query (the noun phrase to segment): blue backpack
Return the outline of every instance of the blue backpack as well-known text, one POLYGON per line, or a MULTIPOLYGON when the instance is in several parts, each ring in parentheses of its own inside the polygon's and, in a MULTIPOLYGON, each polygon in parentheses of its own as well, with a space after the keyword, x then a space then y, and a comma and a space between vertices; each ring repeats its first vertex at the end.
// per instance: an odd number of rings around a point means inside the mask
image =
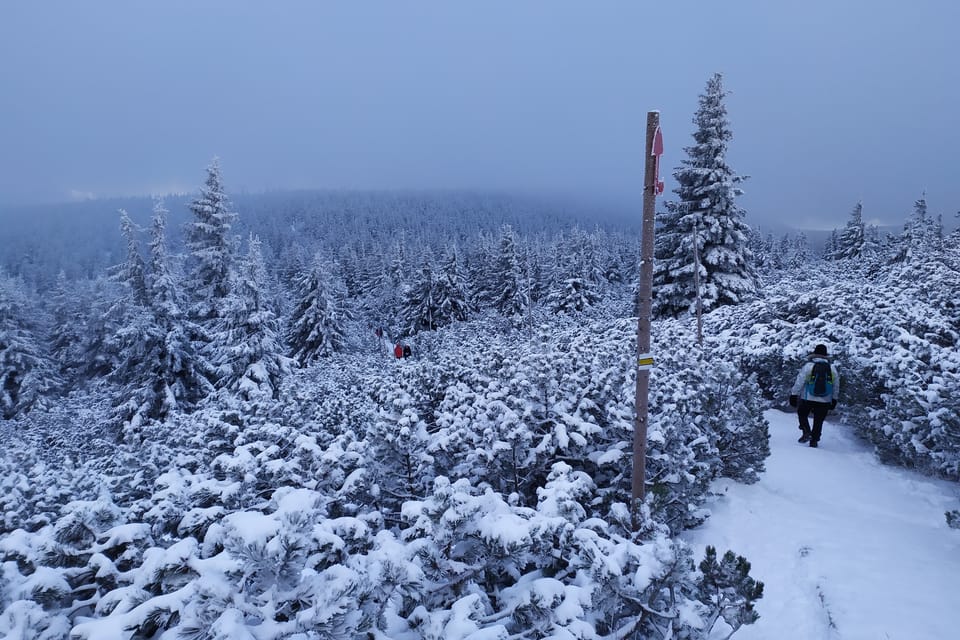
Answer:
POLYGON ((808 396, 823 397, 832 397, 834 384, 833 375, 830 363, 819 361, 814 363, 812 370, 806 381, 806 390, 808 396))

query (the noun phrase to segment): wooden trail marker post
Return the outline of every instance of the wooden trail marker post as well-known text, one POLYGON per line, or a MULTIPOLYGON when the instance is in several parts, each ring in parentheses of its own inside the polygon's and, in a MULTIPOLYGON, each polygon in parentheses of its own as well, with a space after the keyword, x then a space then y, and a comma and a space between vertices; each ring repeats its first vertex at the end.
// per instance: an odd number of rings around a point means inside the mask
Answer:
POLYGON ((659 180, 659 159, 663 152, 662 136, 659 125, 660 111, 650 111, 647 115, 641 249, 640 278, 638 297, 637 353, 633 453, 631 516, 634 531, 639 529, 638 508, 645 498, 645 465, 648 415, 649 376, 654 360, 650 352, 651 332, 655 200, 657 195, 663 191, 663 182, 659 180))

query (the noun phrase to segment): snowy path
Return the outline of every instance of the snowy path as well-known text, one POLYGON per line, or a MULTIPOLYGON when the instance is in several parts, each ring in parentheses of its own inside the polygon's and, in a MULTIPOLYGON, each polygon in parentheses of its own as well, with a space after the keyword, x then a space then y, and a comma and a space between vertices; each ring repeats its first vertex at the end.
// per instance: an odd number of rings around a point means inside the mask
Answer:
POLYGON ((704 544, 713 544, 721 555, 728 548, 748 558, 752 565, 752 575, 765 583, 765 596, 756 604, 761 620, 736 632, 734 640, 945 640, 960 637, 960 531, 947 528, 943 512, 957 508, 960 485, 928 479, 913 473, 880 465, 869 451, 842 426, 827 422, 819 450, 797 443, 796 415, 770 410, 771 456, 758 484, 744 485, 723 481, 714 487, 725 494, 710 505, 714 515, 700 528, 689 535, 700 559, 704 544))

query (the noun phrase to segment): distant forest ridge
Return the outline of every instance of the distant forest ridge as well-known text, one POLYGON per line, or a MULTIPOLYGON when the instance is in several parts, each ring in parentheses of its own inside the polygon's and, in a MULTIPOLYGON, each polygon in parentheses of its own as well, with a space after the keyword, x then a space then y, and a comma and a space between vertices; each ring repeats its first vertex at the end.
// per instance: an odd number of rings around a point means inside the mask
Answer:
MULTIPOLYGON (((494 233, 502 224, 510 224, 520 234, 557 233, 577 226, 588 229, 597 227, 612 231, 640 233, 640 203, 635 210, 581 199, 564 199, 512 193, 450 190, 386 190, 382 191, 302 190, 228 194, 238 217, 233 230, 238 236, 259 235, 267 251, 279 249, 270 241, 302 234, 314 242, 328 238, 336 246, 345 241, 385 240, 404 232, 429 245, 464 241, 482 234, 494 233)), ((30 261, 62 261, 55 268, 64 270, 69 278, 92 277, 123 259, 124 245, 119 228, 121 210, 125 210, 136 224, 148 228, 155 198, 146 196, 89 200, 80 202, 0 208, 0 224, 4 230, 0 251, 0 268, 29 277, 30 261)), ((197 194, 164 195, 163 202, 169 213, 167 238, 175 252, 181 247, 181 226, 190 220, 189 204, 197 194)))
MULTIPOLYGON (((406 233, 431 246, 453 242, 461 244, 479 235, 495 233, 504 224, 510 224, 520 235, 557 234, 576 227, 639 234, 641 223, 641 205, 594 201, 585 196, 572 198, 506 192, 469 190, 281 190, 265 192, 228 194, 238 216, 234 231, 240 237, 256 234, 264 243, 265 252, 279 251, 280 238, 289 243, 290 237, 305 236, 312 244, 330 239, 334 246, 342 246, 343 240, 379 242, 406 233)), ((50 204, 0 206, 0 268, 36 283, 62 270, 70 279, 95 277, 124 259, 124 242, 119 229, 121 209, 145 230, 149 225, 155 198, 149 196, 109 198, 50 204)), ((794 229, 786 221, 777 225, 752 220, 748 211, 744 221, 763 236, 803 233, 811 250, 818 255, 830 239, 831 231, 794 229)), ((196 193, 162 196, 169 213, 168 239, 174 252, 181 249, 181 226, 192 218, 188 208, 196 193)), ((879 227, 880 234, 899 234, 901 226, 879 227)), ((944 219, 944 226, 948 231, 957 221, 944 219)))

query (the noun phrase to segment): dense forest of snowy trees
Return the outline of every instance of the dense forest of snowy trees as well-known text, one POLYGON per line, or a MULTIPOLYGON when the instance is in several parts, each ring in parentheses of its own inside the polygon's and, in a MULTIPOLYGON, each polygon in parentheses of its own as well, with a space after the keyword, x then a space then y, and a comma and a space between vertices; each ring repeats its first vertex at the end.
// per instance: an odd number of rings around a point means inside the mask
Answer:
MULTIPOLYGON (((959 357, 960 233, 942 234, 919 201, 901 236, 871 242, 869 228, 838 235, 838 249, 782 264, 757 259, 758 290, 750 300, 705 314, 706 340, 698 347, 689 315, 656 321, 645 528, 632 534, 628 510, 635 321, 631 319, 638 241, 627 228, 572 229, 565 220, 526 232, 511 219, 450 238, 425 232, 414 241, 401 230, 428 204, 408 195, 412 208, 354 238, 305 235, 294 225, 225 236, 223 301, 212 314, 195 306, 197 252, 216 256, 200 241, 177 248, 166 237, 167 211, 157 204, 147 230, 122 213, 116 217, 125 258, 91 280, 35 273, 32 286, 14 265, 0 280, 0 358, 3 394, 2 498, 0 628, 9 637, 152 637, 164 629, 194 638, 288 638, 372 632, 395 638, 465 638, 482 629, 495 637, 537 637, 564 632, 571 637, 621 637, 632 629, 657 638, 673 627, 691 637, 717 616, 733 627, 749 620, 759 587, 735 555, 694 558, 676 534, 703 521, 709 482, 720 476, 754 481, 768 452, 763 407, 783 402, 796 367, 815 341, 829 344, 845 379, 840 414, 875 444, 883 459, 960 480, 959 357), (414 345, 414 358, 396 361, 386 347, 400 337, 414 345)), ((864 224, 858 206, 848 228, 864 224)), ((470 200, 455 193, 451 208, 470 200)))
POLYGON ((636 227, 506 196, 460 193, 290 193, 231 199, 215 161, 198 196, 164 202, 126 201, 109 235, 83 244, 66 220, 50 232, 48 249, 26 233, 0 246, 0 470, 0 636, 12 638, 302 639, 316 637, 420 639, 707 638, 718 625, 730 632, 753 621, 763 587, 736 549, 695 558, 680 534, 706 520, 710 483, 717 478, 756 482, 770 449, 763 409, 784 403, 798 366, 818 341, 835 354, 843 381, 839 417, 855 427, 884 460, 960 482, 960 230, 947 234, 920 197, 901 234, 882 237, 865 223, 860 203, 821 252, 800 235, 778 239, 750 231, 735 203, 737 177, 726 167, 707 168, 710 144, 727 140, 719 76, 701 99, 700 136, 680 174, 678 196, 661 214, 661 316, 654 324, 646 500, 639 532, 631 529, 630 500, 636 319, 633 315, 639 241, 636 227), (695 236, 703 253, 704 341, 695 338, 687 250, 695 236), (701 193, 703 172, 725 172, 722 189, 701 193), (397 340, 412 346, 412 358, 396 359, 390 349, 397 340))

